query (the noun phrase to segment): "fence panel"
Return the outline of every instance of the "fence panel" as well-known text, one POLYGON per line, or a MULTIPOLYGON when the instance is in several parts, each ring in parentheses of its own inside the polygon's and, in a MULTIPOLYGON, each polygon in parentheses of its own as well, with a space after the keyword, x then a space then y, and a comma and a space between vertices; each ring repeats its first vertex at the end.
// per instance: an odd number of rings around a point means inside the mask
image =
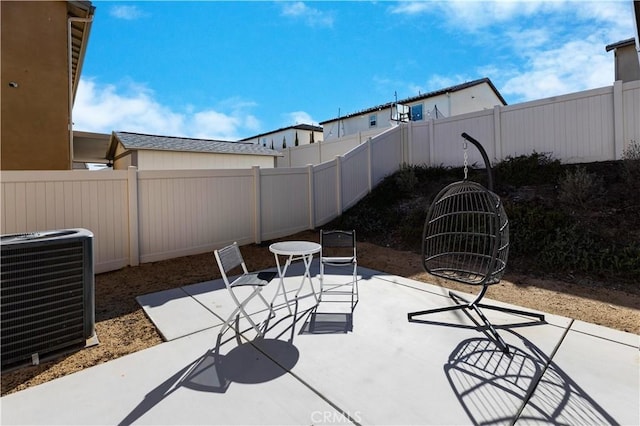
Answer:
POLYGON ((341 199, 343 211, 354 205, 368 193, 369 189, 369 179, 368 148, 366 144, 358 147, 350 151, 342 157, 340 162, 341 170, 341 182, 342 194, 341 199))
POLYGON ((232 170, 138 171, 140 255, 141 262, 148 262, 201 253, 212 250, 235 241, 241 244, 253 242, 255 202, 254 178, 251 169, 232 170))
POLYGON ((321 143, 316 143, 294 147, 287 149, 288 153, 290 157, 290 164, 286 167, 301 167, 305 166, 309 164, 318 164, 320 160, 322 146, 321 148, 321 143))
POLYGON ((383 179, 397 170, 402 163, 403 155, 402 155, 401 132, 400 126, 396 126, 371 139, 371 166, 372 186, 376 186, 383 179))
POLYGON ((624 127, 624 148, 627 148, 629 144, 632 140, 640 144, 640 81, 634 81, 623 84, 623 89, 624 127))
POLYGON ((337 156, 344 155, 344 154, 360 145, 359 135, 357 134, 350 137, 341 139, 327 142, 321 142, 322 145, 321 150, 321 160, 324 162, 333 160, 337 156))
MULTIPOLYGON (((464 140, 461 135, 464 131, 478 141, 486 151, 491 162, 495 159, 496 155, 494 143, 495 139, 494 132, 493 109, 441 119, 434 121, 434 141, 431 150, 431 164, 435 166, 443 165, 448 166, 462 166, 464 162, 464 140)), ((484 162, 480 153, 473 145, 468 144, 468 164, 476 164, 480 167, 484 167, 484 162)))
POLYGON ((262 169, 260 181, 261 207, 260 211, 261 219, 262 240, 268 240, 281 237, 305 230, 309 228, 309 217, 310 213, 309 198, 309 177, 307 168, 293 168, 289 169, 262 169))
POLYGON ((335 160, 330 162, 326 162, 313 167, 314 179, 314 206, 315 226, 321 226, 337 217, 339 213, 337 201, 337 190, 338 186, 337 175, 337 163, 335 160))
POLYGON ((433 120, 428 121, 414 122, 410 122, 410 133, 409 142, 410 146, 409 149, 411 153, 409 163, 416 165, 431 165, 430 154, 430 128, 433 124, 433 120))
POLYGON ((501 114, 501 136, 506 156, 529 155, 534 151, 552 153, 554 157, 568 163, 611 160, 613 153, 614 122, 613 115, 613 91, 611 86, 548 99, 504 107, 501 114))
POLYGON ((127 265, 129 261, 127 178, 127 171, 2 171, 1 193, 2 213, 1 234, 22 233, 71 228, 86 228, 94 234, 94 266, 96 273, 120 268, 127 265))
POLYGON ((283 156, 276 157, 276 167, 279 168, 283 168, 290 167, 291 161, 291 154, 290 150, 285 150, 283 151, 282 152, 283 156))

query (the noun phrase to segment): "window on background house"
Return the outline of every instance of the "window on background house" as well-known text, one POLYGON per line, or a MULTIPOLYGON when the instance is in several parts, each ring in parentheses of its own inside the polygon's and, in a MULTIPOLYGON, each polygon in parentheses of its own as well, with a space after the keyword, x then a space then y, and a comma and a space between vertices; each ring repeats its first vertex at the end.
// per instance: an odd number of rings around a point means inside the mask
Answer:
POLYGON ((372 127, 376 127, 377 123, 377 114, 373 114, 369 116, 369 126, 372 127))
POLYGON ((411 107, 411 121, 419 121, 423 120, 423 106, 424 105, 420 104, 419 105, 415 105, 411 107))

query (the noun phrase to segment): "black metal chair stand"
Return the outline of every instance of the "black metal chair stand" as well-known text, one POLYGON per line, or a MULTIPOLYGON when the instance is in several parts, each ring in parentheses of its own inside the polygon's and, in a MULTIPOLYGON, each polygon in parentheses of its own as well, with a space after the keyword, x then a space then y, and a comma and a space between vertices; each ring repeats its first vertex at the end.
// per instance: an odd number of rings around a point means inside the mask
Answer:
POLYGON ((479 316, 504 353, 509 353, 508 347, 495 328, 488 320, 480 308, 537 318, 544 322, 544 314, 530 312, 480 303, 490 285, 498 283, 504 274, 507 262, 509 245, 509 221, 500 199, 493 191, 493 178, 487 155, 481 145, 464 132, 462 136, 477 147, 483 156, 489 177, 490 190, 475 182, 467 181, 465 172, 465 180, 453 183, 441 190, 430 207, 425 222, 422 240, 422 257, 424 270, 435 276, 465 284, 481 286, 480 291, 474 299, 470 301, 450 291, 449 295, 454 301, 456 305, 408 313, 409 322, 420 322, 414 317, 435 313, 463 309, 472 310, 479 316))

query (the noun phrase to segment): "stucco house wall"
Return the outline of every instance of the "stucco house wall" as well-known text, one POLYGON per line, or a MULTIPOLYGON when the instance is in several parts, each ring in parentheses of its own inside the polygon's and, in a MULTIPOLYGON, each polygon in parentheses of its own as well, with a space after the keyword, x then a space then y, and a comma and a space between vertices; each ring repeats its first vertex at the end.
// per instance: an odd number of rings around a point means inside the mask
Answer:
MULTIPOLYGON (((41 1, 1 1, 0 6, 2 59, 1 64, 2 85, 0 89, 1 107, 1 158, 0 169, 5 170, 69 170, 72 166, 72 155, 70 125, 70 102, 68 17, 92 16, 94 9, 89 2, 41 1)), ((83 24, 78 24, 88 33, 83 24)), ((78 75, 80 66, 75 68, 78 75)))
POLYGON ((313 143, 319 142, 323 140, 323 131, 322 127, 308 124, 299 124, 296 125, 253 136, 248 138, 243 139, 239 142, 253 143, 268 148, 272 148, 280 151, 286 148, 291 148, 295 146, 296 134, 298 141, 298 146, 311 144, 313 136, 313 143))
POLYGON ((137 164, 131 164, 137 166, 139 170, 171 170, 194 169, 235 169, 250 168, 253 166, 259 166, 262 168, 274 168, 274 161, 273 157, 246 155, 222 154, 208 154, 185 152, 177 152, 155 151, 139 150, 137 153, 137 164))
POLYGON ((499 98, 489 85, 485 84, 472 86, 460 91, 452 92, 449 94, 450 102, 449 114, 445 116, 452 116, 490 109, 497 105, 502 106, 506 104, 499 98))

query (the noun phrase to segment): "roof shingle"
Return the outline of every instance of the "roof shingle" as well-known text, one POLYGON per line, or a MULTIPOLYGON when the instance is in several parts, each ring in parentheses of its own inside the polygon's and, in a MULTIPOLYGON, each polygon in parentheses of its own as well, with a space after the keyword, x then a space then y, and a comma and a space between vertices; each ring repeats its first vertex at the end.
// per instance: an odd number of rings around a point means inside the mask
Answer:
POLYGON ((114 138, 123 145, 126 150, 156 150, 182 152, 233 154, 272 156, 283 156, 278 151, 255 144, 250 143, 234 142, 205 139, 200 139, 154 135, 142 134, 126 132, 113 132, 114 138))

